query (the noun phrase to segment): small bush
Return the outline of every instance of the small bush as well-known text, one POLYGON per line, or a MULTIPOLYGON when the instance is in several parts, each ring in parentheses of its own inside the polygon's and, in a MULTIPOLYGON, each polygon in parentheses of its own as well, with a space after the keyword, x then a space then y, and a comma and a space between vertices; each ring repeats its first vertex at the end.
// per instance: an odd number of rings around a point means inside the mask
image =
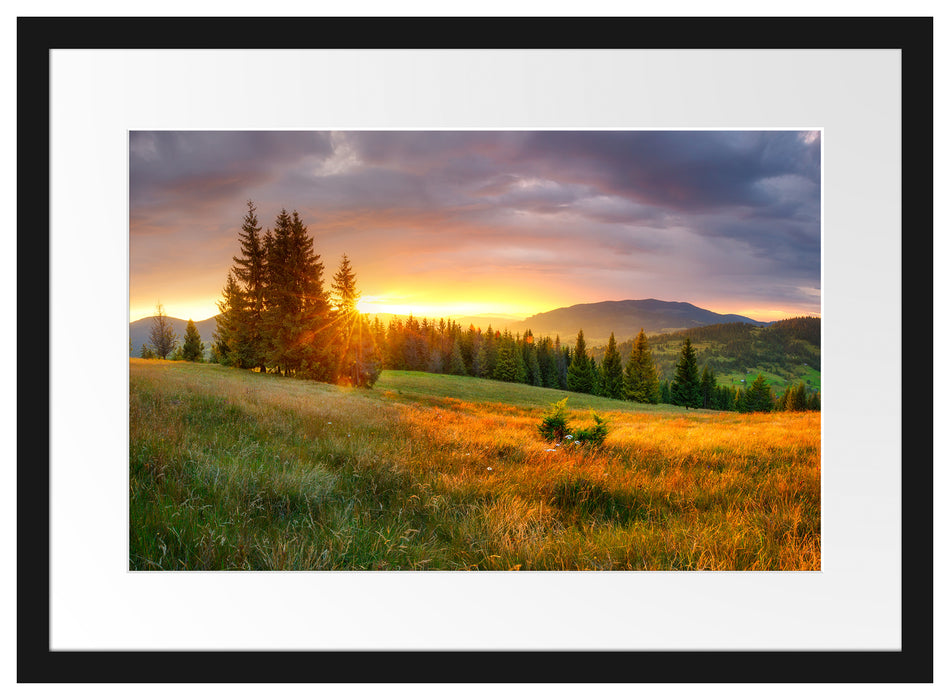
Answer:
POLYGON ((543 415, 541 423, 538 428, 542 436, 547 440, 561 442, 569 432, 566 420, 566 408, 567 396, 565 398, 552 404, 551 408, 543 415))
POLYGON ((567 396, 565 398, 552 404, 550 409, 543 415, 541 423, 538 427, 540 434, 547 440, 560 443, 566 440, 572 440, 578 443, 599 446, 604 442, 608 432, 607 421, 592 411, 593 427, 576 430, 572 430, 566 420, 566 408, 567 396))
POLYGON ((595 413, 592 413, 592 418, 594 422, 594 426, 587 428, 577 430, 574 434, 575 441, 596 446, 602 445, 608 433, 607 421, 595 413))

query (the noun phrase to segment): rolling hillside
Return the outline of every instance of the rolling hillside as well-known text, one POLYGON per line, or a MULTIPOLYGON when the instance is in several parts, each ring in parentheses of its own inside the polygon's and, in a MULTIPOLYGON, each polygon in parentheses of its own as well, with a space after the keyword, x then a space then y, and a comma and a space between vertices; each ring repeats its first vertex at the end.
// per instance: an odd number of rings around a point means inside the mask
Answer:
MULTIPOLYGON (((746 383, 760 373, 766 376, 774 390, 781 391, 788 384, 803 381, 810 390, 821 391, 821 318, 802 317, 774 322, 766 326, 759 326, 747 323, 723 323, 662 334, 648 335, 649 347, 663 379, 670 379, 681 352, 683 342, 688 336, 696 352, 697 364, 701 369, 705 364, 716 373, 719 385, 737 385, 746 383)), ((617 344, 622 358, 629 357, 633 343, 631 339, 617 344)), ((604 346, 597 346, 590 353, 600 361, 604 354, 604 346)))

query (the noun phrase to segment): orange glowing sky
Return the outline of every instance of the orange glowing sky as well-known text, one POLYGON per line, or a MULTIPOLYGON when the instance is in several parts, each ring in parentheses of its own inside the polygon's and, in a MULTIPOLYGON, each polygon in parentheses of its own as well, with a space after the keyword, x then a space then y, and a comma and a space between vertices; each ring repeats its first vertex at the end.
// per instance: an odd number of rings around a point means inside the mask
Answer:
POLYGON ((815 132, 608 131, 324 132, 194 132, 132 132, 130 140, 130 321, 153 315, 158 302, 169 316, 199 320, 213 316, 233 256, 239 253, 237 239, 248 199, 255 202, 260 223, 266 229, 282 208, 299 212, 325 265, 326 285, 345 252, 357 274, 364 311, 447 318, 482 314, 518 318, 562 306, 608 300, 653 298, 687 302, 721 313, 737 313, 762 321, 820 313, 820 135, 815 132))

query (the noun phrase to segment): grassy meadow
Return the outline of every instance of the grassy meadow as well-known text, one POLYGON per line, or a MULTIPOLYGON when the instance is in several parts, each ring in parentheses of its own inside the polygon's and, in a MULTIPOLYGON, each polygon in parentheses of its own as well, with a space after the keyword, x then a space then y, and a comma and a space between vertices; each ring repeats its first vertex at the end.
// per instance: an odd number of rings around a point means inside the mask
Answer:
POLYGON ((373 389, 351 389, 204 364, 130 359, 130 569, 203 570, 820 570, 820 413, 736 414, 643 405, 549 389, 464 377, 385 371, 373 389), (567 395, 571 425, 590 426, 592 409, 609 420, 609 434, 601 448, 543 441, 537 427, 546 408, 567 395))

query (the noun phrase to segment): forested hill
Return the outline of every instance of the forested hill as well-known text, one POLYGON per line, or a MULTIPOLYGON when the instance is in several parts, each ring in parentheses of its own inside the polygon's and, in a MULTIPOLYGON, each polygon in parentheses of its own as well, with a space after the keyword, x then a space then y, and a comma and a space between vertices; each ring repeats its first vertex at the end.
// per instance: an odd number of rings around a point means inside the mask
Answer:
MULTIPOLYGON (((680 356, 684 339, 689 336, 697 357, 697 364, 701 369, 705 364, 718 375, 746 375, 761 372, 791 382, 810 377, 813 385, 821 368, 821 319, 814 317, 799 317, 775 322, 767 326, 759 326, 747 323, 722 323, 669 333, 648 335, 649 346, 662 378, 670 378, 680 356)), ((630 355, 633 343, 631 339, 618 343, 618 349, 624 361, 630 355)), ((604 347, 593 348, 591 354, 600 361, 604 354, 604 347)))

